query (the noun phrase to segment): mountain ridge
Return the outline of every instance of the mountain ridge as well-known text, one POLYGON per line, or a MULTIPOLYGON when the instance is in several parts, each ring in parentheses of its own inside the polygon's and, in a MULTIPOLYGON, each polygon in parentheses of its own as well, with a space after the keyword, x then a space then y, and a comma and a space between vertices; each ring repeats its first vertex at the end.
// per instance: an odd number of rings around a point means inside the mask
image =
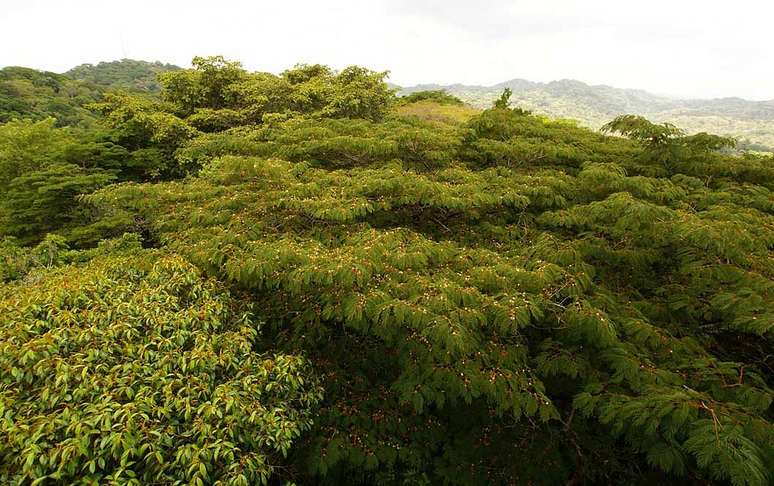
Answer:
POLYGON ((525 78, 513 78, 508 80, 489 85, 485 85, 461 83, 451 83, 447 84, 437 83, 419 83, 405 86, 394 83, 390 85, 399 89, 412 92, 429 89, 468 89, 486 91, 493 89, 503 89, 507 86, 516 92, 531 88, 544 87, 554 85, 573 85, 586 88, 599 89, 607 89, 632 93, 638 93, 653 98, 674 102, 704 102, 734 100, 757 104, 774 104, 774 98, 765 100, 753 100, 738 96, 702 97, 689 97, 656 93, 643 88, 623 88, 604 83, 600 84, 594 84, 571 78, 563 78, 545 82, 529 80, 525 78))

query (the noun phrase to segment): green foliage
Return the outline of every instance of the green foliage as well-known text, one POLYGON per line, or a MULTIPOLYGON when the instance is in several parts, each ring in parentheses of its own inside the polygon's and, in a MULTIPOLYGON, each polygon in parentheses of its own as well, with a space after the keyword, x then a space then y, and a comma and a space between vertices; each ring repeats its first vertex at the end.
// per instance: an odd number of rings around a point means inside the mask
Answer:
POLYGON ((177 116, 161 110, 158 102, 124 93, 113 93, 105 96, 104 100, 91 106, 105 116, 104 121, 112 130, 112 135, 119 145, 127 148, 130 152, 126 166, 139 175, 141 179, 170 178, 184 175, 187 168, 181 167, 174 163, 173 156, 175 150, 186 141, 194 137, 199 132, 177 116))
POLYGON ((7 194, 3 224, 32 249, 8 238, 0 245, 1 311, 5 316, 0 357, 4 414, 0 475, 8 482, 31 482, 46 474, 50 482, 227 483, 243 470, 246 483, 287 480, 303 484, 720 484, 765 485, 774 478, 774 429, 771 422, 774 313, 774 166, 770 155, 732 152, 732 140, 704 133, 688 135, 674 126, 635 116, 618 117, 606 127, 620 138, 510 108, 507 89, 498 107, 479 112, 425 93, 412 103, 394 99, 381 74, 354 67, 337 73, 324 65, 298 65, 280 74, 252 73, 221 57, 195 58, 193 69, 162 73, 160 98, 113 92, 96 105, 110 128, 90 131, 56 128, 53 121, 10 123, 0 129, 0 172, 7 194))
POLYGON ((5 234, 17 237, 24 242, 33 242, 42 234, 59 229, 72 223, 79 224, 76 197, 82 194, 86 194, 114 180, 116 176, 99 169, 85 169, 72 164, 57 164, 17 177, 9 183, 5 197, 0 206, 0 229, 5 234))
POLYGON ((641 116, 635 115, 621 115, 602 127, 602 132, 616 132, 628 137, 646 144, 650 147, 657 147, 665 144, 675 137, 684 135, 683 131, 677 127, 669 123, 655 124, 641 116))
POLYGON ((396 120, 383 123, 375 123, 364 120, 349 120, 327 119, 319 120, 300 118, 266 125, 260 128, 231 130, 199 137, 178 151, 176 155, 182 165, 204 165, 214 157, 226 154, 255 155, 278 157, 294 161, 307 161, 316 165, 359 166, 374 164, 387 164, 399 158, 404 164, 424 170, 448 165, 455 156, 459 141, 453 130, 433 130, 426 126, 412 121, 396 120))
POLYGON ((91 126, 94 122, 94 116, 85 106, 99 100, 103 91, 95 85, 74 81, 64 75, 19 67, 7 67, 0 70, 0 125, 16 118, 26 118, 36 120, 41 120, 51 117, 55 118, 58 126, 91 126))
POLYGON ((676 172, 675 164, 695 162, 696 158, 700 158, 702 163, 711 157, 711 153, 726 148, 733 148, 737 142, 733 139, 702 133, 686 136, 684 131, 669 123, 655 124, 640 116, 634 115, 621 115, 602 127, 602 132, 617 133, 637 141, 645 147, 643 158, 649 161, 660 163, 671 173, 676 172))
POLYGON ((89 64, 82 64, 67 71, 64 75, 72 79, 83 81, 107 88, 118 88, 131 89, 145 92, 158 93, 161 87, 157 79, 158 74, 181 69, 180 67, 159 62, 150 62, 128 59, 121 59, 121 61, 101 62, 95 65, 89 64))
POLYGON ((0 239, 0 282, 4 282, 16 280, 25 276, 32 270, 39 267, 48 268, 61 264, 68 246, 64 238, 57 235, 49 234, 39 244, 32 248, 26 248, 19 246, 17 241, 11 238, 0 239))
POLYGON ((384 82, 387 72, 380 73, 356 66, 349 67, 337 73, 322 65, 309 66, 299 65, 276 76, 265 73, 251 73, 244 70, 238 62, 229 61, 220 56, 204 58, 198 57, 193 60, 193 69, 167 72, 160 75, 162 87, 162 98, 171 105, 172 113, 205 131, 216 131, 241 125, 261 123, 264 116, 273 113, 295 113, 336 118, 362 118, 376 120, 382 119, 390 106, 394 96, 384 82))
POLYGON ((394 94, 387 86, 384 80, 389 72, 374 72, 360 66, 350 66, 338 73, 331 81, 331 88, 326 105, 321 111, 323 116, 335 118, 362 118, 377 121, 381 120, 393 103, 394 94))
POLYGON ((430 90, 445 91, 471 106, 481 109, 490 108, 506 87, 512 90, 511 102, 527 110, 557 119, 577 119, 583 126, 598 129, 610 120, 624 113, 635 113, 657 122, 668 122, 681 127, 691 134, 706 132, 752 141, 747 145, 752 150, 771 152, 774 145, 774 101, 750 101, 737 98, 728 98, 704 100, 681 100, 653 94, 642 90, 616 88, 604 85, 590 85, 574 80, 562 80, 545 83, 532 82, 521 79, 514 79, 493 86, 447 85, 423 85, 399 88, 398 96, 405 96, 418 91, 430 90))
POLYGON ((245 126, 250 127, 303 116, 317 118, 360 118, 377 121, 383 119, 392 105, 395 97, 384 81, 387 73, 378 73, 354 65, 336 73, 322 65, 299 65, 277 76, 266 73, 251 73, 244 70, 239 63, 215 56, 193 58, 193 69, 169 71, 159 74, 162 102, 125 94, 110 94, 103 101, 92 106, 104 115, 107 122, 115 132, 118 143, 132 150, 131 160, 138 166, 154 170, 150 175, 165 178, 179 177, 199 169, 199 165, 190 163, 190 157, 177 157, 179 164, 175 164, 175 151, 183 149, 201 133, 218 133, 245 126))
POLYGON ((281 349, 302 349, 325 378, 327 400, 316 429, 301 443, 297 459, 313 481, 335 483, 348 479, 378 483, 418 476, 432 483, 479 484, 513 481, 555 484, 581 478, 590 482, 625 478, 668 483, 671 477, 703 477, 753 485, 765 484, 771 476, 772 439, 769 347, 773 326, 771 247, 773 173, 758 159, 718 153, 713 139, 678 152, 670 171, 647 157, 649 146, 506 108, 483 111, 464 126, 439 127, 418 121, 292 120, 200 137, 185 149, 206 167, 198 177, 169 184, 118 186, 86 198, 92 203, 148 220, 155 235, 209 273, 249 293, 272 326, 274 343, 281 349), (401 142, 409 133, 420 134, 423 144, 401 142), (716 427, 717 435, 708 436, 707 420, 716 427), (514 467, 530 461, 535 469, 514 467))
POLYGON ((511 103, 510 99, 512 95, 512 90, 509 88, 505 88, 499 98, 493 103, 493 107, 497 109, 508 109, 511 103))
POLYGON ((476 166, 498 166, 525 167, 544 166, 553 167, 558 165, 577 169, 587 162, 619 162, 624 163, 635 154, 636 147, 624 141, 617 141, 565 122, 531 116, 522 109, 488 109, 469 121, 462 158, 474 162, 476 166))
POLYGON ((441 105, 463 105, 463 102, 458 98, 450 94, 444 90, 430 90, 426 91, 417 91, 405 96, 400 97, 400 104, 410 104, 422 101, 432 101, 441 105))
POLYGON ((66 264, 86 262, 96 257, 107 256, 114 253, 131 254, 141 250, 142 244, 140 235, 133 233, 125 233, 119 237, 100 240, 96 247, 83 250, 72 250, 64 237, 54 234, 47 234, 40 243, 33 247, 20 246, 17 241, 12 238, 6 238, 0 241, 0 282, 6 282, 24 279, 30 283, 39 280, 46 270, 66 264))
POLYGON ((217 110, 226 106, 229 99, 229 93, 228 89, 246 78, 247 74, 242 68, 240 63, 225 60, 221 55, 208 58, 196 57, 192 60, 193 69, 187 70, 171 71, 161 75, 160 79, 163 89, 162 95, 163 99, 173 105, 175 113, 183 117, 192 115, 197 108, 206 108, 217 110))
POLYGON ((15 120, 0 126, 0 187, 6 189, 9 183, 15 178, 32 170, 37 170, 58 160, 63 150, 62 145, 71 141, 65 131, 55 129, 55 121, 52 117, 38 122, 15 120))
POLYGON ((0 126, 0 188, 5 196, 0 202, 0 235, 18 237, 24 244, 38 241, 46 233, 82 223, 77 206, 76 196, 90 192, 114 180, 119 176, 128 177, 127 173, 122 173, 122 162, 128 153, 125 149, 109 141, 98 131, 85 132, 72 129, 56 128, 54 119, 50 118, 38 122, 15 120, 0 126))
POLYGON ((50 271, 36 284, 6 288, 0 296, 0 313, 4 316, 0 329, 0 479, 5 484, 92 484, 106 482, 121 484, 175 483, 206 484, 266 484, 269 477, 288 473, 279 468, 293 441, 311 424, 310 410, 320 399, 320 392, 304 359, 297 355, 262 352, 259 348, 260 327, 247 310, 212 280, 206 280, 182 258, 144 251, 133 256, 112 255, 96 258, 86 265, 50 271))

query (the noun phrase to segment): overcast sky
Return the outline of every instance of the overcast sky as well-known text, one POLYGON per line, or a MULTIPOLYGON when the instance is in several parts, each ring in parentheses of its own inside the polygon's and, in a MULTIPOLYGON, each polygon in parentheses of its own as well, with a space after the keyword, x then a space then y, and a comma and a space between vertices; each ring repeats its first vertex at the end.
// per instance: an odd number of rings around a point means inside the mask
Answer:
POLYGON ((299 62, 328 64, 338 69, 354 63, 380 70, 390 69, 392 82, 403 85, 434 82, 443 83, 492 84, 518 77, 540 82, 573 77, 586 83, 645 89, 656 93, 695 97, 739 96, 751 99, 774 99, 774 3, 770 0, 500 0, 269 0, 3 0, 0 6, 0 66, 19 65, 60 72, 81 63, 128 58, 163 61, 187 66, 194 55, 220 54, 243 62, 247 69, 278 72, 299 62))

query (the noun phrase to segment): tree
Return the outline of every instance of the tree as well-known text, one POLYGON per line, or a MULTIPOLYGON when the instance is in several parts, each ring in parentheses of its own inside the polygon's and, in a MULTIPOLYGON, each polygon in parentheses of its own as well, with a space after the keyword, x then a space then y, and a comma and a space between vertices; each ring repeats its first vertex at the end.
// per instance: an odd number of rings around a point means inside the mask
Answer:
POLYGON ((54 119, 50 118, 37 122, 26 120, 15 120, 0 127, 0 188, 5 196, 0 202, 0 235, 17 237, 23 244, 35 243, 44 238, 47 232, 61 230, 64 226, 83 222, 77 216, 77 197, 109 183, 117 178, 116 173, 121 171, 120 165, 126 154, 126 150, 109 142, 102 141, 99 134, 92 132, 84 133, 70 129, 56 128, 54 119))
POLYGON ((494 102, 494 108, 499 109, 508 109, 511 103, 510 99, 512 95, 512 90, 506 87, 503 91, 499 99, 494 102))
POLYGON ((14 178, 27 172, 39 169, 58 160, 61 156, 64 146, 72 140, 64 131, 55 129, 55 121, 52 117, 36 122, 25 120, 15 120, 0 126, 0 188, 5 189, 14 178))
POLYGON ((195 57, 192 61, 193 69, 169 71, 159 74, 159 80, 162 86, 162 98, 173 106, 174 113, 180 117, 190 116, 198 108, 220 109, 227 106, 230 102, 228 88, 232 85, 244 80, 247 74, 242 68, 239 62, 229 61, 221 56, 195 57))
POLYGON ((37 242, 47 232, 65 230, 67 226, 81 224, 77 212, 77 196, 91 192, 115 180, 115 175, 100 169, 85 169, 73 164, 55 164, 39 170, 31 171, 13 179, 8 185, 5 197, 0 203, 0 234, 17 237, 24 244, 37 242))
POLYGON ((332 80, 332 92, 326 107, 321 110, 323 115, 335 118, 343 117, 348 118, 360 118, 378 121, 382 119, 392 105, 394 98, 394 92, 388 88, 385 82, 388 72, 376 72, 357 66, 351 66, 338 73, 332 80))
POLYGON ((640 480, 646 475, 662 485, 701 477, 757 486, 768 483, 773 432, 769 418, 771 366, 766 357, 772 330, 769 193, 774 174, 754 159, 712 152, 704 153, 714 164, 695 165, 678 158, 670 175, 654 172, 639 142, 605 136, 571 125, 496 107, 473 118, 465 127, 442 129, 418 122, 293 119, 257 129, 205 138, 196 153, 208 159, 202 174, 183 183, 110 188, 91 196, 89 201, 148 220, 159 238, 208 273, 248 293, 272 327, 271 340, 281 349, 303 350, 326 382, 326 403, 317 414, 318 422, 295 456, 311 482, 339 483, 345 479, 377 483, 422 476, 431 483, 472 484, 585 481, 640 480), (709 183, 696 176, 713 173, 709 183))
POLYGON ((133 166, 149 165, 147 177, 175 178, 197 170, 198 166, 187 165, 189 160, 178 155, 200 132, 215 133, 264 124, 264 120, 297 118, 309 116, 317 118, 359 118, 377 121, 383 119, 393 104, 394 94, 385 83, 386 72, 378 73, 354 65, 338 73, 323 65, 298 65, 277 76, 266 73, 251 73, 244 70, 238 62, 229 61, 220 56, 193 59, 193 69, 170 71, 159 74, 163 103, 124 93, 108 94, 103 101, 92 106, 103 114, 110 127, 115 130, 117 143, 134 151, 130 159, 133 166))
POLYGON ((697 157, 706 158, 709 153, 725 148, 732 148, 737 143, 734 139, 703 133, 687 136, 684 131, 670 123, 655 124, 641 116, 633 115, 621 115, 602 127, 602 132, 617 133, 630 138, 642 144, 645 148, 644 156, 651 161, 662 164, 669 171, 674 171, 674 164, 682 162, 689 162, 697 157))
POLYGON ((305 360, 297 355, 259 351, 260 324, 216 282, 202 278, 198 271, 180 258, 138 249, 99 256, 84 265, 48 271, 37 284, 12 286, 0 292, 0 309, 4 317, 0 326, 0 404, 5 419, 0 423, 0 480, 8 485, 47 481, 59 484, 114 482, 123 484, 188 482, 195 484, 223 482, 236 485, 265 484, 270 477, 287 475, 288 471, 279 467, 291 444, 311 425, 310 409, 322 398, 305 360))

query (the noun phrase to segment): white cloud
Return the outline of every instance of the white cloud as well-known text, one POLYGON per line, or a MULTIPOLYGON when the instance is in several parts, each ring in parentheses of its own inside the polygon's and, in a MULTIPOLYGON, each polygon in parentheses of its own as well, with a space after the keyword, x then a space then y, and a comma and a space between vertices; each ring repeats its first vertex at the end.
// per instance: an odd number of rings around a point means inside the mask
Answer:
POLYGON ((739 0, 732 2, 705 0, 654 0, 636 2, 616 0, 514 0, 510 1, 464 0, 325 0, 294 1, 234 0, 121 0, 4 0, 0 28, 0 65, 22 65, 61 72, 79 63, 127 57, 187 64, 194 55, 221 54, 242 61, 247 68, 277 72, 299 62, 323 62, 338 68, 359 63, 375 69, 391 69, 393 83, 408 84, 423 82, 491 84, 517 77, 540 81, 567 78, 685 96, 740 96, 755 99, 774 99, 774 43, 769 32, 774 6, 767 0, 739 0))

